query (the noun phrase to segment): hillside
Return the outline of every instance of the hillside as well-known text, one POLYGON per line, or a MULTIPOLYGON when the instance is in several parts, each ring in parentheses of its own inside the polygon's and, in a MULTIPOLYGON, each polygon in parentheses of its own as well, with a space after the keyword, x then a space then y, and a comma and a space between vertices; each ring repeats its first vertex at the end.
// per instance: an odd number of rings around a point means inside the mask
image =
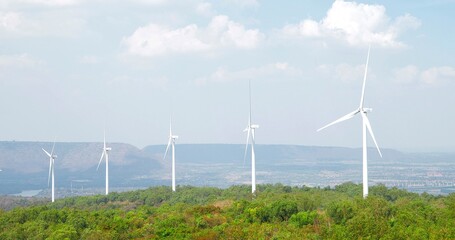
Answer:
POLYGON ((171 192, 169 187, 157 187, 129 192, 111 194, 107 196, 97 196, 68 198, 49 204, 16 208, 10 211, 0 211, 0 239, 177 239, 455 239, 455 194, 437 197, 427 194, 416 194, 394 188, 388 189, 383 186, 375 186, 371 188, 369 197, 365 200, 361 198, 361 186, 350 183, 346 183, 333 188, 303 188, 280 185, 259 185, 257 196, 251 196, 249 186, 235 186, 225 189, 206 187, 179 187, 175 193, 171 192))

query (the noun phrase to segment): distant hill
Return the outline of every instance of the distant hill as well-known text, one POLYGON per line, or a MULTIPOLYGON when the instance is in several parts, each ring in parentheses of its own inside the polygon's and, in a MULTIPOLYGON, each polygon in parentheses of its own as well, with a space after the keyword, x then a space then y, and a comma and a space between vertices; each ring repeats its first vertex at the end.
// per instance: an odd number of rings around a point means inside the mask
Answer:
MULTIPOLYGON (((41 148, 43 148, 50 152, 52 148, 52 143, 42 142, 0 142, 0 169, 4 170, 0 173, 0 194, 21 192, 22 190, 35 189, 42 189, 47 187, 49 160, 41 148)), ((104 178, 104 161, 97 173, 96 168, 102 153, 102 143, 59 143, 55 144, 55 153, 58 156, 55 162, 55 170, 57 187, 70 187, 72 180, 89 182, 95 186, 102 186, 104 178)), ((147 155, 141 150, 129 144, 117 143, 112 143, 108 145, 113 149, 110 153, 109 157, 110 165, 110 174, 113 186, 120 185, 132 176, 137 175, 149 174, 152 171, 156 171, 163 168, 162 163, 156 159, 153 154, 147 155)))
MULTIPOLYGON (((348 181, 360 182, 361 178, 361 148, 327 147, 291 145, 256 145, 258 183, 274 183, 279 182, 290 185, 302 185, 321 186, 334 185, 348 181)), ((177 184, 186 185, 225 187, 236 184, 248 184, 250 180, 250 152, 244 164, 245 144, 178 144, 176 149, 177 163, 177 184)), ((162 160, 166 145, 152 145, 141 149, 125 143, 110 143, 110 184, 112 188, 135 188, 170 184, 170 158, 162 160)), ((46 142, 0 142, 0 170, 0 194, 20 193, 25 190, 47 189, 47 185, 49 160, 41 148, 51 151, 52 143, 46 142)), ((96 168, 101 155, 102 143, 66 143, 58 142, 55 147, 55 152, 58 156, 55 167, 56 179, 56 188, 102 188, 104 184, 104 161, 97 172, 96 168)), ((390 149, 382 149, 384 158, 380 158, 375 149, 369 148, 370 181, 385 183, 394 180, 404 174, 400 167, 405 169, 414 164, 431 164, 436 175, 439 174, 437 165, 444 163, 441 168, 446 170, 455 169, 446 167, 455 165, 455 154, 425 154, 405 153, 390 149)), ((413 174, 426 174, 425 167, 419 168, 413 167, 413 174)), ((450 173, 443 173, 444 176, 450 173)))

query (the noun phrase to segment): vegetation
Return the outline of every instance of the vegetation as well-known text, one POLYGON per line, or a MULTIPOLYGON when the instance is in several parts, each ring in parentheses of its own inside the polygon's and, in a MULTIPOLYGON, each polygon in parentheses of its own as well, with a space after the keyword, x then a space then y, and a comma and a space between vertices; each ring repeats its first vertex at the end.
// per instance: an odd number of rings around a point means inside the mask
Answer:
POLYGON ((0 196, 0 209, 6 210, 10 210, 17 207, 23 207, 36 205, 40 205, 44 204, 48 202, 48 200, 44 198, 30 197, 9 196, 0 196))
POLYGON ((290 187, 279 184, 273 185, 259 185, 257 196, 250 195, 250 186, 235 186, 225 189, 206 187, 180 187, 173 194, 169 187, 156 187, 148 189, 122 193, 112 193, 107 196, 78 197, 58 200, 53 204, 45 204, 27 207, 18 207, 9 211, 0 210, 0 239, 455 239, 455 194, 444 196, 421 195, 394 188, 390 189, 380 185, 370 188, 370 196, 366 199, 361 199, 361 185, 346 183, 332 189, 326 188, 290 187))

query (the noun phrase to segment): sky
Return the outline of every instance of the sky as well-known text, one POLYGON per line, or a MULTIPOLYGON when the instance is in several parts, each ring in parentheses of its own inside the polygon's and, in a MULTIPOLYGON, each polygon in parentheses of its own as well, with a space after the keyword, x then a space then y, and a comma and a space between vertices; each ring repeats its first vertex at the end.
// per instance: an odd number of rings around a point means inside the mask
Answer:
POLYGON ((141 148, 148 145, 167 144, 171 114, 174 134, 179 136, 178 143, 245 143, 246 135, 243 131, 248 122, 248 81, 252 87, 252 121, 260 126, 256 133, 256 144, 289 144, 319 146, 361 147, 361 116, 317 132, 318 128, 356 109, 359 104, 368 46, 371 46, 364 105, 374 110, 368 115, 379 147, 408 151, 454 151, 455 85, 455 61, 454 0, 391 1, 287 1, 231 0, 215 1, 193 0, 181 1, 171 0, 0 0, 0 141, 51 141, 80 142, 101 142, 105 128, 107 141, 129 143, 141 148))

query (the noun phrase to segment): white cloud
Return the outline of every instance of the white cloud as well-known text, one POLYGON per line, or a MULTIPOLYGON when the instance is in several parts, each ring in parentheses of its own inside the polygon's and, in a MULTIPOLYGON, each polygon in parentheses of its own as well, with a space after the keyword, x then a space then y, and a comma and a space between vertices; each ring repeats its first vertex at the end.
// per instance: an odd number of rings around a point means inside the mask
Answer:
POLYGON ((0 7, 19 7, 36 5, 37 6, 57 7, 61 7, 77 5, 84 1, 88 1, 86 0, 1 0, 0 3, 0 7))
MULTIPOLYGON (((402 85, 418 85, 427 86, 434 85, 434 86, 450 84, 451 83, 455 83, 455 68, 448 66, 432 67, 425 69, 421 69, 414 65, 408 65, 403 67, 392 70, 392 75, 391 79, 394 83, 402 85)), ((330 78, 340 80, 347 83, 353 82, 357 82, 364 78, 365 64, 355 65, 351 65, 344 63, 343 64, 333 65, 320 65, 316 70, 325 78, 330 78)), ((375 74, 369 65, 368 74, 368 78, 375 78, 375 74)))
POLYGON ((408 14, 398 17, 393 21, 387 16, 385 6, 379 5, 359 4, 355 2, 348 2, 341 0, 336 0, 328 11, 326 15, 321 21, 317 21, 309 19, 304 20, 298 24, 285 25, 282 32, 287 36, 308 37, 329 37, 345 41, 351 45, 361 45, 376 44, 385 47, 401 47, 405 45, 397 39, 400 33, 408 29, 414 29, 420 26, 420 21, 416 18, 408 14))
POLYGON ((228 17, 223 15, 220 15, 213 18, 207 30, 207 34, 211 37, 211 41, 215 44, 220 44, 224 46, 235 46, 235 47, 248 49, 255 48, 263 36, 257 29, 251 30, 246 29, 242 24, 231 21, 228 17))
POLYGON ((108 86, 115 88, 122 88, 127 89, 133 87, 140 87, 146 89, 150 87, 151 86, 158 88, 165 89, 169 81, 166 77, 137 77, 126 75, 122 75, 114 77, 107 82, 108 86))
POLYGON ((24 53, 25 54, 0 55, 0 85, 7 84, 23 84, 25 80, 27 83, 32 79, 41 81, 44 79, 40 79, 40 73, 43 73, 43 69, 45 72, 45 67, 44 62, 34 58, 29 55, 24 53))
POLYGON ((85 20, 81 19, 80 16, 74 15, 69 15, 63 11, 56 11, 34 14, 30 14, 19 12, 9 11, 11 12, 0 12, 0 37, 13 37, 47 36, 51 35, 56 36, 74 36, 80 34, 86 24, 85 20), (56 19, 60 19, 57 22, 56 19))
POLYGON ((295 36, 316 37, 321 36, 319 23, 313 20, 307 19, 308 20, 304 20, 298 24, 294 25, 286 25, 283 29, 283 31, 286 35, 295 36))
POLYGON ((155 56, 164 55, 170 53, 177 53, 198 52, 212 49, 233 47, 247 49, 255 48, 263 37, 262 33, 255 29, 246 29, 242 24, 232 21, 226 16, 221 15, 213 17, 207 28, 200 28, 195 24, 191 24, 181 28, 172 29, 168 27, 152 23, 147 26, 138 28, 132 35, 123 39, 123 41, 127 48, 129 54, 143 56, 155 56))
POLYGON ((421 21, 409 14, 405 14, 405 15, 397 17, 392 26, 391 24, 390 31, 391 31, 398 35, 399 34, 408 29, 416 29, 421 26, 421 21))
POLYGON ((196 7, 196 12, 201 15, 205 16, 209 16, 213 15, 214 12, 212 8, 212 4, 207 2, 200 2, 202 3, 198 3, 196 7))
POLYGON ((419 68, 413 65, 409 65, 402 68, 394 70, 394 78, 395 82, 402 84, 410 84, 416 81, 417 78, 419 74, 419 68))
POLYGON ((429 84, 446 83, 455 81, 455 69, 452 67, 447 66, 444 66, 440 67, 433 67, 426 70, 421 73, 421 79, 423 83, 429 84))
POLYGON ((276 69, 284 71, 289 69, 290 68, 288 63, 286 62, 278 62, 274 64, 276 69))
POLYGON ((185 27, 173 30, 166 27, 155 24, 151 24, 147 26, 138 28, 131 36, 124 39, 130 54, 144 56, 150 56, 163 55, 170 52, 177 52, 181 53, 188 52, 205 50, 210 48, 210 45, 206 44, 199 39, 197 35, 198 29, 197 25, 193 24, 185 27))
POLYGON ((226 69, 225 67, 221 67, 207 77, 197 79, 195 84, 202 85, 208 82, 225 82, 239 80, 261 78, 272 78, 282 76, 284 75, 290 77, 297 77, 302 75, 301 70, 294 67, 290 65, 286 62, 278 62, 270 64, 234 71, 226 69))
MULTIPOLYGON (((365 64, 353 65, 342 63, 343 64, 333 65, 320 65, 317 70, 321 73, 326 77, 329 77, 337 79, 347 83, 352 82, 357 82, 360 80, 358 79, 363 79, 365 68, 365 64)), ((370 73, 371 75, 371 70, 370 73)))
POLYGON ((33 58, 27 54, 18 54, 14 55, 0 55, 0 69, 21 68, 35 67, 40 65, 43 63, 42 62, 33 58))
POLYGON ((25 3, 38 4, 40 4, 50 6, 69 6, 78 4, 81 1, 79 0, 18 0, 25 3))
POLYGON ((92 55, 84 55, 86 56, 82 56, 80 60, 81 63, 93 65, 91 64, 97 64, 101 62, 100 58, 96 56, 92 55))
POLYGON ((11 12, 1 13, 0 11, 0 30, 13 31, 17 31, 22 21, 22 17, 19 13, 15 12, 11 12))
POLYGON ((396 69, 394 72, 394 81, 403 84, 413 84, 436 85, 444 85, 455 81, 455 68, 449 66, 445 66, 433 67, 423 70, 421 70, 417 67, 413 65, 409 65, 402 68, 396 69))
POLYGON ((343 81, 347 82, 358 81, 358 79, 363 79, 363 77, 365 69, 365 64, 357 65, 351 66, 353 65, 345 64, 340 64, 335 67, 335 76, 342 80, 343 81))
POLYGON ((132 0, 135 2, 148 5, 163 5, 169 2, 169 0, 132 0))
POLYGON ((255 7, 259 6, 259 2, 256 0, 227 0, 225 1, 231 4, 237 5, 241 7, 255 7))

